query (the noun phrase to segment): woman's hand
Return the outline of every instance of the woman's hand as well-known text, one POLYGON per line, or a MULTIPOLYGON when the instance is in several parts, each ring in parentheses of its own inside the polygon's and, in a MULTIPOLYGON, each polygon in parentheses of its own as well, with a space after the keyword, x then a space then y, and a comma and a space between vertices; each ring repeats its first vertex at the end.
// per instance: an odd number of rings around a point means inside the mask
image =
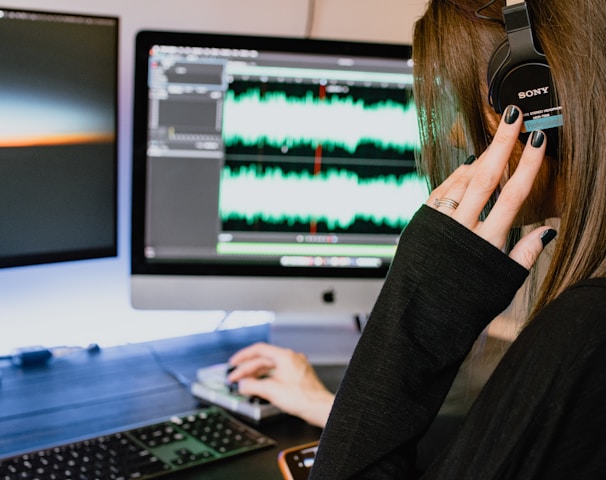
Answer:
POLYGON ((319 379, 305 355, 291 350, 263 343, 256 343, 237 352, 229 360, 229 364, 236 367, 228 376, 228 382, 237 382, 239 392, 245 395, 254 395, 265 399, 285 412, 299 417, 309 423, 323 428, 326 422, 334 400, 334 395, 328 391, 319 379))
MULTIPOLYGON (((545 155, 545 134, 540 131, 533 132, 521 156, 518 166, 503 187, 495 204, 484 221, 480 221, 479 217, 490 197, 502 180, 522 125, 522 114, 517 107, 511 106, 506 109, 491 145, 476 161, 469 165, 462 165, 431 193, 426 204, 451 217, 499 249, 503 249, 509 232, 517 215, 529 194, 545 155)), ((543 226, 531 232, 520 240, 510 253, 510 257, 529 270, 537 259, 546 243, 553 238, 556 232, 543 226)))

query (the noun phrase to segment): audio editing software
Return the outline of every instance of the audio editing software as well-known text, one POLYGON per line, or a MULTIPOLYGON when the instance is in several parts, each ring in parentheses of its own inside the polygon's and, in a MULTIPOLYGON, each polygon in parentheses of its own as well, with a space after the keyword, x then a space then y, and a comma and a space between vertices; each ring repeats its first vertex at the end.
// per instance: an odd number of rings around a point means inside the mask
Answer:
POLYGON ((339 267, 375 267, 393 255, 398 235, 427 195, 427 184, 417 175, 413 156, 419 144, 415 105, 412 100, 412 74, 409 62, 401 60, 300 53, 289 53, 241 49, 156 45, 149 53, 148 203, 155 216, 148 219, 146 256, 153 258, 199 257, 211 262, 219 256, 275 258, 283 265, 305 266, 315 263, 337 262, 339 267), (182 205, 192 205, 192 217, 184 210, 179 220, 169 213, 171 200, 177 191, 182 205))

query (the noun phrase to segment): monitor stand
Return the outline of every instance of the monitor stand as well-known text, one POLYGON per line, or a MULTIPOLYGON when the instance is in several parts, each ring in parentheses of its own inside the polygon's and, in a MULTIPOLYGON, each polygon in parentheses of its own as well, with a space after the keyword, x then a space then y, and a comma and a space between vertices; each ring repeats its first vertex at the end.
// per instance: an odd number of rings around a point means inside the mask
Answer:
POLYGON ((293 349, 306 355, 313 365, 347 365, 359 338, 365 317, 347 314, 340 314, 332 316, 294 315, 278 314, 270 327, 269 340, 272 344, 293 349))

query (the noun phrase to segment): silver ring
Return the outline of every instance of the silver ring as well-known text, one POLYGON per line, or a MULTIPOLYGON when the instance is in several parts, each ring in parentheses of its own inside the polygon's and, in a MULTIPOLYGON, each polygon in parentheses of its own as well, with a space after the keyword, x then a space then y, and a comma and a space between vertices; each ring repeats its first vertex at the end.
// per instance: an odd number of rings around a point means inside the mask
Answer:
POLYGON ((444 206, 450 208, 454 210, 459 206, 458 202, 449 198, 441 198, 435 200, 434 205, 437 208, 441 207, 439 206, 444 206))

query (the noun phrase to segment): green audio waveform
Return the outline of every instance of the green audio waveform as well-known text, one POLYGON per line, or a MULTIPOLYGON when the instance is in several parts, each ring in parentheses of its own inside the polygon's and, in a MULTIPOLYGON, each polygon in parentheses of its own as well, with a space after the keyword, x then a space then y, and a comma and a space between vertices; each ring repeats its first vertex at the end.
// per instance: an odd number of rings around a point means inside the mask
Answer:
POLYGON ((236 169, 224 168, 222 175, 220 202, 220 214, 222 221, 243 220, 250 224, 259 221, 276 224, 283 223, 291 225, 297 222, 307 223, 324 221, 331 230, 337 227, 346 229, 357 220, 365 220, 395 228, 403 228, 426 198, 428 191, 425 180, 413 173, 400 176, 390 175, 362 179, 355 173, 343 170, 331 169, 315 175, 307 172, 284 172, 278 167, 269 167, 262 172, 253 165, 236 169))
POLYGON ((284 147, 307 146, 315 147, 321 145, 329 149, 339 147, 352 154, 360 144, 369 143, 381 149, 394 149, 399 152, 418 149, 419 139, 416 109, 412 101, 405 105, 391 100, 366 105, 362 99, 355 100, 351 97, 341 98, 335 95, 329 96, 324 99, 314 97, 312 92, 308 92, 304 98, 288 97, 285 92, 270 92, 262 95, 259 89, 251 89, 237 96, 231 90, 226 93, 223 117, 223 138, 227 146, 241 144, 245 146, 266 145, 278 148, 284 147))

